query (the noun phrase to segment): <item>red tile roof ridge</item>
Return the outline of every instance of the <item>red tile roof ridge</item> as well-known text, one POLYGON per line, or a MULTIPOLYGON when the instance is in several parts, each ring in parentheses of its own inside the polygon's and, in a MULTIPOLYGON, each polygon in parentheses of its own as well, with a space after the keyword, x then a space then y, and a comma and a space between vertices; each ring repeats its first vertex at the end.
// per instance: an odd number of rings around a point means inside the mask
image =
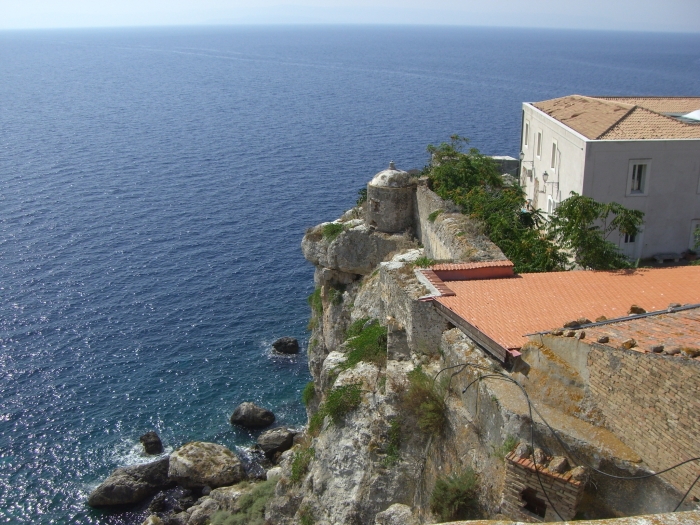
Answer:
POLYGON ((507 260, 495 260, 491 261, 469 262, 443 263, 434 264, 429 267, 430 270, 446 271, 453 270, 464 270, 480 268, 499 267, 514 267, 513 261, 507 260))

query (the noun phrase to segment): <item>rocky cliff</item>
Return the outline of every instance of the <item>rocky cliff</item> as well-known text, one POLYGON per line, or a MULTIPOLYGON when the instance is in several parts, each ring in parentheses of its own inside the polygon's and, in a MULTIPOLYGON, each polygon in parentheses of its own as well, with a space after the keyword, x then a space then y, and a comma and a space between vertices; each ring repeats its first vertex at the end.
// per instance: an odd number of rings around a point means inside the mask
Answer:
POLYGON ((309 428, 293 449, 284 453, 274 475, 281 476, 265 517, 274 524, 310 523, 323 524, 437 523, 446 520, 435 494, 473 473, 477 481, 470 488, 471 500, 453 513, 472 518, 542 521, 546 513, 536 503, 550 494, 533 494, 532 507, 524 506, 521 492, 508 491, 512 476, 528 476, 527 467, 537 463, 534 473, 545 472, 552 495, 561 485, 556 516, 548 509, 545 521, 578 518, 597 518, 665 511, 678 493, 655 477, 633 485, 619 484, 566 460, 563 445, 585 463, 627 476, 644 468, 638 455, 608 430, 579 377, 534 347, 538 362, 527 371, 506 370, 421 298, 432 293, 417 270, 430 259, 457 261, 505 260, 502 252, 485 237, 478 226, 417 181, 414 205, 414 227, 403 233, 380 233, 365 223, 363 208, 352 209, 336 221, 308 229, 301 244, 304 255, 315 267, 315 291, 309 299, 311 311, 308 359, 314 385, 307 388, 309 428), (550 426, 533 417, 527 396, 511 379, 528 383, 531 398, 550 426))

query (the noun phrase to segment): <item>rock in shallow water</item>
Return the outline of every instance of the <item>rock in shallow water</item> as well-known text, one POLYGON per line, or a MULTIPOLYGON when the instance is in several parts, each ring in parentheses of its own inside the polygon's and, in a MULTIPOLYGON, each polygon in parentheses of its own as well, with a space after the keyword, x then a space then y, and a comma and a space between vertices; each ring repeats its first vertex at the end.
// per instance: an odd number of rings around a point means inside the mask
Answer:
POLYGON ((299 351, 299 344, 297 339, 292 337, 282 337, 274 342, 272 346, 276 352, 287 354, 297 354, 299 351))
POLYGON ((274 458, 275 454, 279 452, 283 452, 291 448, 293 443, 293 438, 296 433, 284 427, 280 427, 263 432, 258 438, 257 441, 258 446, 262 449, 268 459, 274 458))
POLYGON ((143 444, 145 452, 148 454, 159 454, 163 452, 163 446, 160 438, 155 431, 150 431, 140 437, 140 442, 143 444))
POLYGON ((275 418, 274 414, 268 410, 258 406, 251 402, 244 402, 235 409, 230 419, 231 423, 249 428, 263 428, 269 426, 274 422, 275 418))
POLYGON ((202 442, 191 442, 186 444, 171 455, 168 476, 182 486, 192 488, 207 486, 212 488, 234 484, 246 478, 244 467, 238 456, 226 447, 214 443, 202 442))
POLYGON ((132 504, 140 501, 174 484, 168 477, 169 463, 168 457, 151 463, 120 468, 116 469, 110 476, 91 493, 88 500, 88 505, 95 507, 132 504))

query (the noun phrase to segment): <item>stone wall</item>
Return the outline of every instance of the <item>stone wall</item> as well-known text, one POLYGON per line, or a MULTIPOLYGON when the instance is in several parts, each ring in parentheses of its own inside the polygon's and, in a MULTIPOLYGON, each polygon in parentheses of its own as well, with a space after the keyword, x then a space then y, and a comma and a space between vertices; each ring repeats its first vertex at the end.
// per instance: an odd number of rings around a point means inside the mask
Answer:
POLYGON ((493 244, 484 234, 481 225, 468 217, 459 213, 459 208, 453 203, 442 199, 428 188, 423 181, 416 188, 414 208, 414 228, 416 236, 424 246, 426 257, 436 260, 472 261, 505 260, 506 258, 498 247, 493 244), (433 215, 438 212, 437 216, 433 215))
MULTIPOLYGON (((596 344, 591 344, 588 356, 588 372, 591 392, 608 425, 625 443, 636 451, 651 468, 657 471, 690 458, 700 456, 700 362, 686 358, 644 354, 634 351, 607 348, 596 344)), ((695 461, 661 475, 683 494, 700 473, 700 462, 695 461)), ((690 496, 700 497, 700 484, 696 484, 690 496)))
POLYGON ((530 458, 518 458, 513 451, 506 458, 506 479, 503 502, 502 512, 511 518, 528 522, 560 521, 558 515, 565 520, 572 520, 576 514, 576 509, 583 495, 584 489, 584 483, 573 479, 571 473, 558 474, 540 466, 537 471, 535 465, 530 458), (542 486, 546 490, 546 496, 542 490, 542 486))

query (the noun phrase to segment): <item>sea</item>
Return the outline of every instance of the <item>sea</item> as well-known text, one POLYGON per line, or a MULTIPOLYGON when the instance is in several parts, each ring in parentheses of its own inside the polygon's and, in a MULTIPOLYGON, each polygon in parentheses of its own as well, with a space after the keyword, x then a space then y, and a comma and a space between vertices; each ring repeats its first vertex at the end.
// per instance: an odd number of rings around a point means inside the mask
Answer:
POLYGON ((244 454, 257 435, 231 426, 228 418, 238 403, 251 400, 274 411, 279 424, 299 426, 307 420, 299 392, 310 379, 305 350, 292 358, 273 354, 270 344, 280 336, 294 336, 306 348, 309 311, 306 298, 313 290, 313 268, 301 255, 300 242, 306 228, 333 219, 354 205, 359 188, 392 160, 402 169, 421 168, 429 161, 426 147, 459 134, 485 154, 518 156, 522 103, 572 94, 700 96, 700 35, 457 27, 307 26, 244 26, 20 31, 0 31, 0 523, 140 524, 145 512, 96 510, 85 505, 88 494, 115 468, 147 461, 138 440, 148 430, 158 431, 168 452, 191 440, 215 441, 244 454))

